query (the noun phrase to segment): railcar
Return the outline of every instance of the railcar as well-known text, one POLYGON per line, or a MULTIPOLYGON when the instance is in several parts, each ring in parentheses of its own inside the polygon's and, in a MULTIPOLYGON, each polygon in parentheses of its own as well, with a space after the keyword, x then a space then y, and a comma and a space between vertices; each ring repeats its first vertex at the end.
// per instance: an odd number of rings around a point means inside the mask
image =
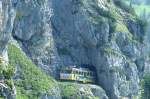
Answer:
POLYGON ((94 83, 95 81, 95 75, 94 71, 91 70, 87 68, 75 67, 64 67, 66 68, 62 68, 60 72, 60 80, 75 81, 85 83, 94 83))

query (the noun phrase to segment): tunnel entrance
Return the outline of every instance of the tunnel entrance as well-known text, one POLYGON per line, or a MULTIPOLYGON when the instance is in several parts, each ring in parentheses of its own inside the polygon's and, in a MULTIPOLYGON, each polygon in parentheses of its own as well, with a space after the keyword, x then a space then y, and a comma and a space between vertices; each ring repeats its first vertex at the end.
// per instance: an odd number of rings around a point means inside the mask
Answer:
POLYGON ((95 66, 91 64, 80 64, 82 65, 78 65, 82 68, 87 68, 92 71, 94 72, 95 84, 98 84, 98 80, 97 71, 95 66))

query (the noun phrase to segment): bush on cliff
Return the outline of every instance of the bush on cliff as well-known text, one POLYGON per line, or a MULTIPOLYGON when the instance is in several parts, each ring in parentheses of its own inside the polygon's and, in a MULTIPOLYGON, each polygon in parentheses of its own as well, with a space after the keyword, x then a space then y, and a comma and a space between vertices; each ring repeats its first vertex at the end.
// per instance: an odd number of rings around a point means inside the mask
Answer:
POLYGON ((15 79, 14 82, 17 89, 17 99, 39 99, 40 96, 44 94, 48 94, 50 96, 56 95, 53 92, 52 94, 50 90, 56 87, 57 87, 57 85, 56 81, 52 78, 48 76, 43 72, 42 72, 40 68, 39 68, 34 64, 33 63, 20 49, 15 46, 11 44, 10 44, 8 48, 9 61, 12 66, 15 66, 16 69, 18 74, 16 74, 17 76, 13 79, 15 79))

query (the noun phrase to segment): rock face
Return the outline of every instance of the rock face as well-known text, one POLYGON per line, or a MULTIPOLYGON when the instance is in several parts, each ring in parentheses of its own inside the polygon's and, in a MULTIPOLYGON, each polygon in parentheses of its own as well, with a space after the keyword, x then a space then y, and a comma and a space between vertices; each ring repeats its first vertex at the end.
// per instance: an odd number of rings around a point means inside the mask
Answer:
POLYGON ((0 57, 1 55, 4 59, 5 57, 6 62, 8 60, 7 55, 7 45, 8 41, 10 38, 10 37, 13 27, 14 20, 15 16, 15 12, 13 8, 11 0, 7 0, 3 1, 5 0, 0 0, 0 48, 1 46, 0 51, 0 57))
POLYGON ((51 6, 52 4, 53 3, 49 1, 51 0, 44 0, 38 1, 30 0, 27 0, 23 1, 17 1, 15 5, 17 10, 16 11, 16 16, 14 24, 13 34, 12 34, 14 38, 21 42, 22 47, 27 54, 35 61, 37 65, 41 66, 43 70, 45 70, 46 73, 51 73, 52 76, 52 71, 56 71, 55 69, 57 66, 57 61, 59 58, 57 54, 57 51, 55 45, 54 47, 54 42, 52 32, 53 30, 50 23, 50 19, 53 14, 51 6), (51 68, 48 67, 52 66, 51 67, 51 68))
POLYGON ((145 35, 144 33, 145 23, 137 18, 126 6, 120 6, 122 3, 117 0, 111 0, 113 1, 105 0, 19 0, 12 0, 12 9, 11 7, 11 3, 8 7, 6 4, 6 10, 1 10, 7 14, 2 14, 1 19, 2 21, 3 15, 7 15, 4 17, 7 24, 5 25, 1 24, 6 28, 1 28, 0 43, 0 54, 5 52, 6 46, 9 38, 9 33, 12 33, 12 38, 16 40, 19 44, 23 51, 42 69, 48 74, 57 77, 57 69, 64 66, 85 64, 89 64, 89 66, 94 66, 96 69, 97 77, 98 81, 97 82, 106 92, 110 99, 132 98, 138 95, 139 89, 139 81, 142 76, 144 72, 149 72, 149 63, 147 47, 147 42, 143 40, 145 35), (13 8, 15 7, 16 15, 13 15, 13 8), (7 38, 3 40, 4 36, 7 38), (14 16, 15 18, 13 23, 14 16))
POLYGON ((6 67, 8 63, 7 47, 8 42, 11 36, 11 31, 12 33, 13 26, 15 15, 15 11, 12 5, 12 1, 10 0, 0 0, 0 82, 1 80, 0 87, 0 97, 1 95, 5 97, 5 99, 15 99, 16 97, 16 91, 15 87, 13 83, 7 84, 6 81, 7 80, 4 76, 2 70, 3 72, 4 67, 6 70, 6 67), (8 86, 11 86, 12 89, 8 88, 8 86))

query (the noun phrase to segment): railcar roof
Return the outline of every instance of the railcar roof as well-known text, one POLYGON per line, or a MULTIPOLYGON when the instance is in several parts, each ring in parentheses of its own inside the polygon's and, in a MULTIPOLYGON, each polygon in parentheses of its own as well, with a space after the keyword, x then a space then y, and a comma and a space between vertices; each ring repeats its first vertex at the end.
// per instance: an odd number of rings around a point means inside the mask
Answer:
POLYGON ((64 70, 71 70, 84 71, 91 71, 92 72, 90 69, 81 67, 77 67, 73 66, 75 67, 66 67, 61 69, 64 70))

